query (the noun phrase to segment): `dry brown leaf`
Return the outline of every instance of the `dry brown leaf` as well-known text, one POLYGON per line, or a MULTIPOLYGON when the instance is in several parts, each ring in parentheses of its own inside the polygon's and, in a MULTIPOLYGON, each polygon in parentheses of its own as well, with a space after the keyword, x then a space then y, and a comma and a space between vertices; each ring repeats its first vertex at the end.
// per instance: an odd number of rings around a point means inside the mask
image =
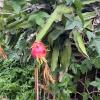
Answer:
POLYGON ((0 45, 0 56, 4 59, 6 60, 7 58, 7 56, 2 47, 0 45))
POLYGON ((47 85, 49 82, 50 82, 54 84, 55 82, 54 78, 52 77, 50 68, 49 68, 47 63, 45 63, 43 74, 44 80, 47 85))

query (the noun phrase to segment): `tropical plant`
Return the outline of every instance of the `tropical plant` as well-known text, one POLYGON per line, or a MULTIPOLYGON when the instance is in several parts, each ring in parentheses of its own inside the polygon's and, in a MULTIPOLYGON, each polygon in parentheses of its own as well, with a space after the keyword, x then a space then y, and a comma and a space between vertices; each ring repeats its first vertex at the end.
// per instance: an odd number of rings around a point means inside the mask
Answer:
MULTIPOLYGON (((99 15, 100 7, 100 0, 39 0, 5 0, 1 10, 0 11, 0 98, 7 98, 11 100, 32 100, 36 99, 36 95, 37 93, 35 85, 38 85, 38 96, 40 100, 70 100, 74 99, 85 100, 100 100, 99 92, 100 94, 100 77, 99 73, 100 65, 100 13, 99 15), (43 58, 42 60, 38 59, 37 61, 31 57, 31 52, 34 58, 38 56, 33 52, 38 53, 37 48, 34 49, 32 45, 33 44, 39 43, 39 49, 42 44, 42 50, 47 50, 46 51, 46 54, 41 56, 45 57, 45 61, 43 58), (38 82, 35 75, 37 75, 35 68, 38 68, 38 82), (44 44, 46 48, 44 49, 44 44)), ((44 53, 41 50, 39 51, 44 53)))

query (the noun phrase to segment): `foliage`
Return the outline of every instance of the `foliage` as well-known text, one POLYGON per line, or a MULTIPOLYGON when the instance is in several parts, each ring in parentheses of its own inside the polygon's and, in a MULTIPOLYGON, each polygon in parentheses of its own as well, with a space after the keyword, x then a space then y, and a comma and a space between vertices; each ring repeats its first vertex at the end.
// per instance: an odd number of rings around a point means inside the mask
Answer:
POLYGON ((31 56, 31 47, 32 43, 36 40, 42 40, 46 44, 49 49, 47 59, 51 69, 52 73, 55 77, 56 81, 55 84, 49 84, 48 91, 42 91, 44 90, 42 82, 42 68, 40 69, 39 82, 41 86, 40 89, 40 100, 47 100, 51 99, 64 100, 69 100, 78 98, 80 100, 83 98, 83 100, 88 100, 89 97, 92 100, 99 100, 100 81, 99 77, 100 77, 99 73, 100 65, 100 27, 100 16, 98 13, 100 9, 100 4, 98 0, 5 0, 3 9, 0 15, 0 46, 4 49, 6 56, 7 54, 7 59, 3 59, 0 52, 0 96, 9 98, 11 100, 31 100, 35 97, 34 88, 34 61, 31 56))

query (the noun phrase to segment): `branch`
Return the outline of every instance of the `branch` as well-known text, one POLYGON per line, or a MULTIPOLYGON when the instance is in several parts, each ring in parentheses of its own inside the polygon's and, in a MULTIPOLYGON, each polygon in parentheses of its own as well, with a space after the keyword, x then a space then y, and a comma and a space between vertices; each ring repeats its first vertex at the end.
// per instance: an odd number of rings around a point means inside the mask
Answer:
POLYGON ((88 89, 82 81, 78 81, 85 87, 87 93, 88 93, 90 99, 93 100, 92 96, 89 94, 91 94, 88 89))

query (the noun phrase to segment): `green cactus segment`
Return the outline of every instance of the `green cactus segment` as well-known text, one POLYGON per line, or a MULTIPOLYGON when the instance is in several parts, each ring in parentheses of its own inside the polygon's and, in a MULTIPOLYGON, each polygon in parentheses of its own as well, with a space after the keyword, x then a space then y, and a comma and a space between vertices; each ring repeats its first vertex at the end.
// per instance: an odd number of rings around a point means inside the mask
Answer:
POLYGON ((48 19, 46 24, 44 26, 39 32, 36 37, 36 41, 39 41, 47 34, 48 30, 53 23, 55 21, 60 18, 58 17, 61 16, 66 13, 72 13, 73 11, 74 10, 70 7, 66 7, 65 5, 60 5, 58 6, 57 7, 51 15, 49 19, 48 19))

